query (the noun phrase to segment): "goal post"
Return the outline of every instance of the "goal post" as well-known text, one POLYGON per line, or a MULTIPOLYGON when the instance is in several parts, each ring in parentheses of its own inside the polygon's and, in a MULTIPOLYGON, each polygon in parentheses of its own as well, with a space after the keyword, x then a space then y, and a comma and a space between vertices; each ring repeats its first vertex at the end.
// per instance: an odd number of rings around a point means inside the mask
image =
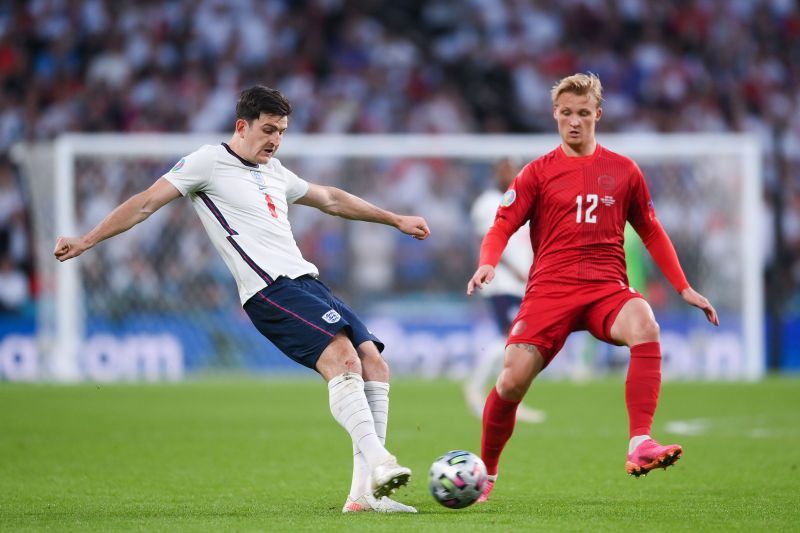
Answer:
MULTIPOLYGON (((22 169, 35 204, 33 215, 37 264, 41 268, 42 302, 38 329, 42 376, 63 381, 88 378, 93 379, 136 379, 146 374, 180 378, 184 369, 207 368, 208 360, 185 363, 200 350, 223 350, 227 362, 251 368, 271 368, 269 363, 249 361, 249 351, 260 349, 241 340, 247 334, 206 333, 204 325, 237 329, 242 317, 213 307, 198 324, 188 324, 172 306, 153 302, 165 293, 151 272, 127 274, 122 282, 99 270, 122 263, 137 269, 163 268, 170 272, 182 267, 164 259, 183 243, 164 221, 157 224, 161 242, 141 230, 130 240, 131 249, 108 251, 117 258, 92 258, 94 250, 80 259, 57 264, 51 254, 57 235, 75 235, 100 220, 81 220, 94 196, 123 199, 124 194, 141 190, 169 169, 173 163, 202 145, 227 141, 227 134, 65 134, 52 143, 16 146, 11 155, 22 169), (185 361, 179 364, 152 354, 159 338, 144 335, 160 322, 183 332, 167 343, 185 361), (102 366, 116 351, 138 353, 133 362, 119 363, 130 372, 114 373, 102 366), (182 340, 208 336, 200 349, 182 340), (134 287, 151 284, 152 299, 134 287), (97 355, 86 361, 86 350, 97 355)), ((756 379, 764 375, 764 309, 759 246, 761 215, 761 149, 755 137, 737 134, 601 134, 602 145, 633 158, 642 167, 653 194, 656 211, 676 245, 690 282, 720 307, 725 340, 710 342, 713 332, 700 326, 696 317, 677 309, 674 295, 660 296, 665 312, 656 307, 656 317, 667 325, 664 343, 666 364, 673 353, 676 364, 665 369, 665 376, 756 379), (704 363, 691 362, 691 354, 699 352, 704 363)), ((412 187, 433 194, 424 181, 445 180, 443 187, 458 191, 457 201, 447 198, 447 191, 435 191, 439 204, 453 211, 435 210, 432 217, 449 228, 445 211, 461 217, 497 159, 508 157, 523 163, 548 152, 560 142, 556 135, 320 135, 290 134, 284 139, 278 157, 305 179, 349 188, 369 199, 385 197, 407 212, 417 207, 404 191, 412 187), (402 170, 416 161, 426 167, 416 172, 402 170), (393 196, 385 196, 381 188, 391 189, 393 196)), ((408 340, 408 330, 426 322, 425 312, 440 305, 398 303, 403 292, 430 293, 423 282, 386 280, 386 258, 366 277, 379 280, 366 289, 346 272, 336 287, 365 305, 377 328, 387 325, 387 309, 407 318, 406 323, 395 321, 383 333, 402 345, 390 354, 400 368, 416 374, 442 374, 477 357, 468 347, 433 366, 410 358, 422 341, 408 340)), ((440 299, 449 303, 447 313, 461 317, 425 338, 448 345, 483 330, 475 327, 474 303, 459 297, 466 279, 440 283, 424 302, 440 299), (452 327, 464 334, 460 337, 435 338, 452 327)), ((405 260, 404 244, 379 228, 367 235, 360 229, 343 230, 346 252, 338 257, 353 264, 365 256, 359 241, 371 242, 396 262, 405 260)), ((446 278, 461 276, 475 265, 456 262, 453 256, 474 260, 475 251, 453 250, 436 243, 434 252, 443 266, 432 268, 433 275, 446 278)), ((192 276, 205 281, 218 279, 226 292, 235 292, 231 280, 221 280, 219 258, 192 276)), ((299 232, 327 231, 300 221, 291 220, 299 232)), ((466 247, 463 228, 455 228, 453 246, 466 247)), ((613 362, 613 350, 594 357, 613 362)), ((212 261, 202 254, 198 262, 212 261)))

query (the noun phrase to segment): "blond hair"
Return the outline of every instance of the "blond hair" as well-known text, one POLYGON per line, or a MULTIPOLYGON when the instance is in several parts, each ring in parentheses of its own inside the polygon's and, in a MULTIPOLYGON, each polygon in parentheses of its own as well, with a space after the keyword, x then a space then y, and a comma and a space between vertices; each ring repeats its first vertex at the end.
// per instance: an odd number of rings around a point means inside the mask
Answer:
POLYGON ((588 94, 595 97, 598 107, 602 105, 603 100, 602 93, 602 85, 599 78, 595 74, 591 73, 586 74, 582 73, 579 73, 563 78, 554 85, 551 90, 551 97, 554 107, 559 96, 564 93, 571 93, 582 96, 588 94))

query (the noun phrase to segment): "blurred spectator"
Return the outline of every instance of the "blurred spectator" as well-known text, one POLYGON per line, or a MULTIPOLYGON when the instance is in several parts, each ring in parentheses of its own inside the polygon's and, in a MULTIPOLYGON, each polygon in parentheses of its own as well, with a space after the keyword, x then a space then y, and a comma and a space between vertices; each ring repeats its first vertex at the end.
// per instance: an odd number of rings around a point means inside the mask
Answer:
POLYGON ((0 313, 12 313, 21 311, 24 305, 28 302, 29 292, 29 284, 28 279, 24 272, 16 268, 10 258, 3 256, 0 259, 0 313))

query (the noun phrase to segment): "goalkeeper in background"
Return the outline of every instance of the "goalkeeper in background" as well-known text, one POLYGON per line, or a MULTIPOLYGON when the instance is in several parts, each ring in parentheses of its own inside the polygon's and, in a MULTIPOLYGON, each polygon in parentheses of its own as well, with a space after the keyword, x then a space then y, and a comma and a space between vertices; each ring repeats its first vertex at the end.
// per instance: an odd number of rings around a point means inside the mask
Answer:
POLYGON ((59 237, 53 254, 61 262, 78 256, 100 242, 125 231, 143 221, 166 204, 184 195, 189 197, 210 238, 236 280, 243 307, 257 329, 292 360, 318 372, 328 384, 330 409, 336 421, 346 429, 352 439, 354 468, 350 492, 342 511, 417 512, 414 508, 395 501, 387 496, 408 482, 412 471, 400 465, 384 446, 388 423, 389 367, 380 354, 384 345, 370 332, 355 313, 320 281, 318 269, 301 256, 288 219, 288 203, 311 206, 333 216, 389 225, 417 239, 427 239, 430 230, 422 217, 399 215, 377 207, 338 188, 309 183, 285 168, 275 156, 287 128, 292 106, 279 91, 259 85, 242 92, 236 107, 235 130, 229 142, 203 146, 185 157, 148 189, 129 198, 83 237, 59 237))
POLYGON ((661 353, 659 327, 649 305, 637 290, 629 285, 623 247, 625 222, 629 220, 663 274, 687 304, 700 308, 712 324, 719 325, 717 313, 708 300, 689 286, 672 243, 657 218, 645 180, 636 163, 597 144, 594 130, 602 115, 602 86, 596 75, 576 74, 560 80, 551 90, 553 113, 562 142, 554 150, 525 166, 506 192, 493 225, 482 242, 478 268, 467 284, 467 295, 491 281, 503 251, 514 231, 529 221, 535 261, 522 304, 508 337, 503 369, 487 399, 484 411, 481 452, 490 477, 479 501, 486 501, 495 483, 500 455, 513 431, 516 409, 536 376, 553 360, 572 331, 585 330, 604 342, 630 347, 631 355, 625 389, 630 438, 625 471, 637 477, 671 465, 682 455, 681 445, 662 445, 649 436, 661 385, 661 353))

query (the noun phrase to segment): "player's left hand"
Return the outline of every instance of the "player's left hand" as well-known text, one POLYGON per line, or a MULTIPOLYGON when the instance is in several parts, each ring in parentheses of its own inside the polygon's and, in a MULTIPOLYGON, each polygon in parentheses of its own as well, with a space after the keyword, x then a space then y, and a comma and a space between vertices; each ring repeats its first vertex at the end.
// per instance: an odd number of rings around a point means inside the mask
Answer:
POLYGON ((682 298, 689 304, 699 308, 703 310, 708 320, 716 326, 719 326, 719 319, 716 311, 707 298, 700 294, 690 287, 683 290, 681 294, 682 298))
POLYGON ((424 218, 417 216, 400 216, 396 227, 402 232, 411 236, 419 240, 424 240, 430 235, 430 231, 424 218))

